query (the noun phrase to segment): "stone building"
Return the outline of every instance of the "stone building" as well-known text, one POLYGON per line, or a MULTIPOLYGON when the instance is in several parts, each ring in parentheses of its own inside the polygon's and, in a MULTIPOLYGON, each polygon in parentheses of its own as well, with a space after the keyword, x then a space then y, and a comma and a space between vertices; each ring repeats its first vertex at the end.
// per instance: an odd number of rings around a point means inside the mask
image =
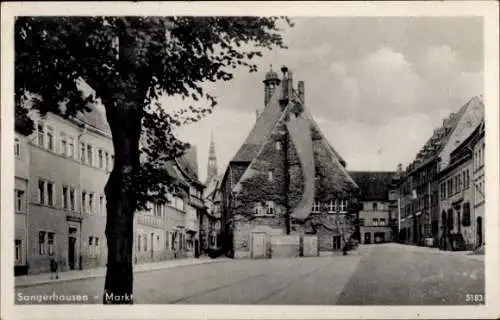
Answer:
POLYGON ((402 241, 422 245, 437 245, 439 241, 439 187, 438 174, 449 165, 452 151, 466 139, 477 126, 484 116, 484 106, 482 96, 478 96, 471 99, 455 113, 450 114, 448 118, 444 119, 442 126, 434 130, 433 134, 416 156, 415 160, 407 167, 400 181, 399 191, 401 216, 400 224, 401 228, 400 237, 402 241))
POLYGON ((475 238, 472 207, 474 202, 474 190, 472 187, 472 151, 471 140, 472 136, 470 136, 451 153, 449 165, 438 174, 440 190, 439 194, 441 218, 440 221, 440 238, 439 247, 446 250, 473 249, 475 238))
POLYGON ((380 243, 393 241, 393 232, 391 222, 394 217, 394 213, 391 206, 392 202, 389 198, 389 193, 391 190, 392 182, 395 172, 355 172, 351 171, 349 173, 360 189, 359 202, 361 206, 359 212, 360 240, 362 244, 380 243))
POLYGON ((106 242, 104 235, 105 219, 105 205, 104 186, 113 164, 113 148, 109 132, 101 115, 97 112, 82 114, 69 120, 50 113, 42 117, 36 112, 31 112, 30 117, 35 121, 35 130, 28 140, 29 154, 28 213, 28 261, 30 273, 44 272, 49 271, 49 263, 52 258, 57 259, 62 270, 103 266, 107 255, 106 242))
POLYGON ((134 223, 134 263, 140 263, 171 259, 185 258, 198 256, 200 251, 200 222, 205 210, 205 206, 202 200, 204 185, 198 180, 197 159, 196 149, 192 146, 184 155, 167 163, 166 167, 167 173, 175 180, 175 191, 168 195, 168 204, 148 204, 149 210, 144 210, 136 213, 134 223))
POLYGON ((15 126, 14 150, 15 166, 14 191, 15 228, 14 233, 14 267, 16 276, 28 273, 28 241, 29 237, 28 232, 28 212, 29 208, 28 203, 29 165, 30 163, 30 151, 28 145, 29 133, 26 129, 27 124, 20 119, 16 119, 15 126))
POLYGON ((284 66, 282 79, 272 70, 267 73, 264 82, 264 108, 259 114, 254 126, 244 142, 230 163, 222 178, 222 224, 224 231, 224 248, 236 257, 267 257, 279 255, 295 255, 304 254, 306 246, 317 241, 317 249, 310 249, 313 255, 315 250, 326 254, 341 250, 354 231, 353 210, 359 188, 346 171, 346 163, 327 141, 305 105, 304 83, 299 81, 297 90, 293 86, 292 72, 284 66), (272 245, 273 241, 281 242, 281 246, 273 250, 272 245), (280 238, 279 235, 296 235, 296 237, 280 238), (302 237, 313 233, 315 239, 302 237), (303 249, 299 253, 299 240, 303 249))
MULTIPOLYGON (((113 165, 114 154, 110 131, 101 106, 93 106, 92 112, 80 113, 75 117, 68 119, 49 113, 42 117, 34 110, 29 115, 34 122, 34 131, 26 137, 21 126, 16 132, 14 148, 15 160, 15 234, 14 245, 16 249, 15 264, 16 274, 49 272, 51 259, 58 260, 61 271, 105 266, 107 258, 107 249, 105 233, 106 215, 106 200, 104 188, 113 165)), ((171 162, 166 170, 178 179, 181 197, 172 195, 172 204, 163 208, 154 206, 152 211, 136 213, 134 224, 134 254, 137 262, 153 261, 179 257, 195 256, 196 246, 199 246, 199 221, 205 207, 202 199, 203 185, 197 178, 196 152, 192 148, 186 155, 171 162), (139 248, 139 234, 142 240, 139 248)))
POLYGON ((206 208, 206 212, 202 217, 200 235, 202 239, 202 250, 205 252, 220 248, 221 218, 221 190, 220 185, 222 177, 218 173, 216 150, 214 139, 212 133, 209 149, 207 168, 207 176, 205 186, 206 186, 203 197, 206 208))
POLYGON ((474 211, 476 235, 475 242, 476 246, 484 246, 485 242, 485 202, 486 198, 485 193, 485 187, 486 185, 484 171, 486 153, 485 152, 485 122, 484 119, 473 134, 473 138, 472 142, 473 148, 473 165, 474 197, 474 211))

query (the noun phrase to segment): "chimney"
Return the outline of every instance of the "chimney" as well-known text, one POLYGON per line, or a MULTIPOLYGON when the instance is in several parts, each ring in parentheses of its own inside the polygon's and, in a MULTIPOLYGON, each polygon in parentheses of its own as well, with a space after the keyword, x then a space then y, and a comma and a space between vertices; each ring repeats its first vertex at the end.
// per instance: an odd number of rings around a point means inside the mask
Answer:
POLYGON ((305 102, 305 92, 304 81, 298 81, 298 95, 300 99, 301 99, 304 104, 305 102))
POLYGON ((281 69, 283 76, 282 91, 281 96, 279 101, 282 108, 283 108, 288 104, 290 91, 289 80, 289 72, 287 67, 283 66, 281 69))

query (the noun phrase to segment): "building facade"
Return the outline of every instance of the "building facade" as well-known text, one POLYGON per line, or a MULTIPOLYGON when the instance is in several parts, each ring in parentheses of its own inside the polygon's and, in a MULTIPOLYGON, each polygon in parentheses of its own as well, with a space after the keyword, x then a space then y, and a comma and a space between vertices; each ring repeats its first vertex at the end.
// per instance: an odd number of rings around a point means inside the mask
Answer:
POLYGON ((30 273, 48 272, 51 258, 57 260, 61 270, 69 270, 103 266, 107 255, 104 233, 105 221, 105 205, 104 186, 112 166, 113 156, 113 149, 110 136, 101 125, 105 122, 96 122, 85 116, 68 120, 50 113, 42 117, 35 112, 29 114, 35 123, 35 129, 28 142, 30 155, 28 193, 28 259, 30 273))
MULTIPOLYGON (((297 89, 293 88, 292 72, 284 66, 282 80, 272 70, 266 74, 264 82, 264 109, 259 114, 255 124, 245 141, 231 161, 222 179, 222 223, 225 249, 236 257, 269 258, 279 253, 272 250, 271 241, 282 235, 314 235, 317 240, 319 254, 340 251, 353 235, 355 228, 352 211, 359 189, 345 169, 345 162, 326 139, 304 104, 304 83, 299 81, 297 89)), ((289 252, 295 256, 299 252, 289 252)))
POLYGON ((485 177, 484 173, 485 159, 485 123, 484 118, 479 127, 473 135, 474 137, 472 142, 473 148, 473 166, 472 164, 474 187, 474 211, 476 235, 475 240, 476 246, 485 246, 485 203, 486 199, 485 192, 485 177))
POLYGON ((482 96, 477 96, 470 100, 456 112, 451 114, 448 118, 444 119, 442 126, 434 130, 433 134, 416 156, 415 160, 408 166, 399 181, 399 202, 401 213, 399 239, 404 242, 421 245, 436 246, 440 243, 440 219, 439 180, 438 175, 450 165, 451 159, 451 154, 462 142, 468 138, 484 116, 484 106, 482 96))
POLYGON ((389 195, 392 186, 392 182, 395 172, 351 172, 349 173, 360 189, 359 200, 361 207, 359 212, 360 240, 361 244, 367 244, 388 242, 392 242, 394 236, 391 224, 394 213, 389 195))
POLYGON ((29 208, 28 203, 29 167, 30 161, 30 151, 28 145, 29 137, 29 133, 23 130, 23 124, 18 122, 16 118, 14 147, 15 169, 14 202, 15 218, 14 243, 15 260, 14 267, 16 276, 28 273, 28 251, 29 253, 28 244, 29 235, 28 232, 28 212, 29 208))
MULTIPOLYGON (((90 112, 68 119, 49 113, 41 117, 35 110, 28 115, 34 122, 34 132, 24 135, 22 128, 16 131, 14 149, 15 159, 15 237, 14 241, 16 274, 49 272, 51 259, 57 260, 61 271, 105 266, 107 259, 107 249, 105 233, 106 219, 106 199, 104 188, 113 166, 114 154, 111 136, 103 111, 97 106, 90 112)), ((134 256, 136 263, 194 256, 199 245, 200 218, 205 208, 202 197, 204 185, 197 178, 196 152, 190 149, 186 155, 171 162, 166 170, 175 177, 179 188, 178 193, 170 197, 170 204, 166 206, 152 206, 152 210, 136 213, 134 223, 134 256)))
POLYGON ((472 178, 472 157, 470 139, 468 139, 451 153, 450 162, 448 166, 439 173, 440 195, 440 209, 441 213, 440 226, 440 248, 446 250, 457 250, 472 249, 474 246, 475 237, 472 211, 474 191, 472 187, 471 176, 472 178))

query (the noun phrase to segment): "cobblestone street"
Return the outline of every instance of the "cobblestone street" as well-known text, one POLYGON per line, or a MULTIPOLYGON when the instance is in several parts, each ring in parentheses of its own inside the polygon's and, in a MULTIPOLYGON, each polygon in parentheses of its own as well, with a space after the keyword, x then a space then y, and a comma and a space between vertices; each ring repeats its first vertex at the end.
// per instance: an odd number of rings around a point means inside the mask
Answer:
MULTIPOLYGON (((232 260, 136 273, 135 278, 134 294, 135 304, 259 304, 275 305, 284 304, 307 305, 350 305, 354 304, 369 305, 416 305, 423 304, 440 305, 467 304, 466 294, 484 295, 484 256, 476 256, 463 253, 437 251, 433 249, 393 244, 364 245, 348 256, 287 259, 255 260, 232 260)), ((100 303, 104 277, 30 286, 16 289, 16 304, 20 295, 24 296, 45 294, 70 295, 87 295, 90 303, 100 303)))

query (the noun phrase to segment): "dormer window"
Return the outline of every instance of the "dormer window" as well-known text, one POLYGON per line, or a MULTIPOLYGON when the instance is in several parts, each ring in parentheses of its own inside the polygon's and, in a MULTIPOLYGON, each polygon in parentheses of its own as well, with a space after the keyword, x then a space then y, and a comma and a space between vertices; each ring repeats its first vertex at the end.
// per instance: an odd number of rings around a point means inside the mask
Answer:
POLYGON ((261 203, 259 202, 257 202, 255 206, 254 211, 255 215, 262 215, 263 211, 263 208, 261 203))
POLYGON ((315 200, 313 204, 312 211, 313 212, 320 212, 321 203, 319 201, 315 200))
POLYGON ((340 209, 339 211, 343 213, 345 213, 347 210, 347 200, 343 199, 341 200, 340 201, 340 209))
POLYGON ((275 211, 275 208, 274 201, 267 201, 266 204, 266 214, 269 215, 274 215, 275 211))
POLYGON ((331 213, 336 212, 337 207, 336 202, 335 200, 330 200, 330 202, 328 204, 328 212, 331 213))

